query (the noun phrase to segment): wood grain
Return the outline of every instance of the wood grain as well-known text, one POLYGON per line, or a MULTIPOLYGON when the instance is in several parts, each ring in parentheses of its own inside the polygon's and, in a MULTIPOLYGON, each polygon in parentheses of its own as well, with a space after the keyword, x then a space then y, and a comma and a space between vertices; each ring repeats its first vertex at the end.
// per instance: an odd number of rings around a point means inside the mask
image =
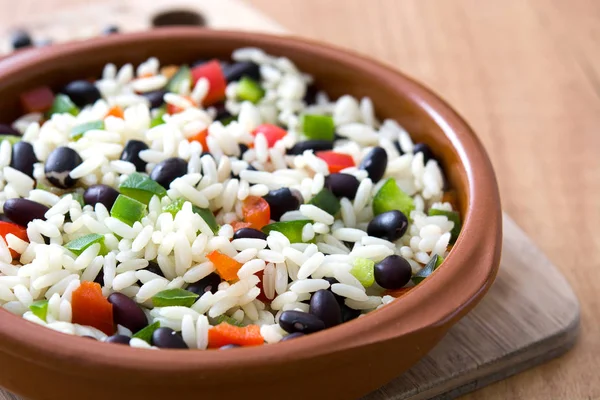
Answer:
MULTIPOLYGON (((329 0, 248 0, 297 34, 323 40, 367 54, 393 65, 422 81, 440 93, 470 121, 489 151, 497 172, 504 207, 562 270, 580 297, 583 321, 581 338, 574 351, 557 360, 469 395, 465 399, 585 399, 600 398, 600 385, 596 376, 600 363, 596 356, 600 351, 599 281, 594 278, 600 260, 597 254, 600 238, 592 233, 600 223, 600 162, 596 156, 600 141, 596 131, 600 121, 600 64, 598 44, 600 3, 593 0, 564 1, 560 0, 507 0, 500 2, 469 0, 440 1, 436 0, 329 0)), ((97 1, 58 0, 9 2, 2 0, 0 4, 0 26, 15 26, 35 16, 71 6, 96 5, 97 1)))

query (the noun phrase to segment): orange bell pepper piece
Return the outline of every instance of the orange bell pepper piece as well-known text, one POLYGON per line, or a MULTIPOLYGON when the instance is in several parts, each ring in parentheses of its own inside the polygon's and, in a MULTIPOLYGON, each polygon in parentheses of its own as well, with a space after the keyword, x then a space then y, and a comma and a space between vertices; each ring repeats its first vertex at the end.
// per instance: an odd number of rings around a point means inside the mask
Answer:
POLYGON ((255 346, 264 344, 264 340, 260 332, 259 326, 255 325, 250 325, 243 327, 234 326, 227 323, 222 323, 209 329, 208 334, 208 348, 219 348, 226 345, 233 344, 241 346, 255 346))
POLYGON ((245 222, 251 223, 251 227, 259 230, 269 223, 270 219, 270 207, 266 200, 261 197, 253 196, 249 196, 242 202, 242 212, 245 222))
POLYGON ((111 107, 105 117, 111 116, 123 119, 124 117, 124 110, 119 106, 115 106, 111 107))
POLYGON ((187 139, 190 142, 196 141, 199 142, 202 146, 203 151, 208 151, 208 147, 207 143, 208 129, 204 129, 195 135, 187 139))
POLYGON ((232 281, 238 279, 237 274, 238 270, 242 267, 242 264, 230 257, 222 253, 217 250, 214 250, 206 256, 213 264, 221 278, 227 281, 232 281))
POLYGON ((101 287, 98 283, 85 281, 72 293, 72 298, 71 302, 72 308, 72 322, 82 325, 91 326, 102 331, 108 335, 112 335, 115 331, 113 319, 113 310, 112 305, 102 294, 101 287))

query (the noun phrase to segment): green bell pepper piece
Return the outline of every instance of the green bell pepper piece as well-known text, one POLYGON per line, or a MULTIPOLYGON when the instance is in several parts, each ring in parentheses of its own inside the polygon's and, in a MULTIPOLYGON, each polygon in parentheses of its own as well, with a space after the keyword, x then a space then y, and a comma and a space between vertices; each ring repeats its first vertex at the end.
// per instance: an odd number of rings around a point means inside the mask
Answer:
POLYGON ((77 255, 79 255, 85 250, 92 245, 96 243, 100 243, 100 255, 107 255, 108 251, 104 244, 105 237, 102 234, 92 233, 73 240, 64 245, 64 247, 72 252, 77 255))
POLYGON ((137 200, 142 203, 147 205, 155 194, 158 198, 166 196, 167 190, 155 181, 146 176, 136 172, 130 174, 127 178, 119 187, 119 191, 123 194, 137 200))
POLYGON ((54 99, 53 103, 50 109, 47 114, 47 116, 51 116, 52 114, 59 113, 68 113, 75 116, 79 114, 79 109, 66 94, 57 94, 54 99))
POLYGON ((156 321, 133 334, 132 338, 136 338, 141 339, 145 341, 150 344, 151 344, 152 334, 153 336, 154 331, 158 329, 160 326, 160 322, 156 321))
POLYGON ((11 146, 21 141, 23 139, 19 136, 13 135, 0 135, 0 143, 5 140, 7 140, 11 145, 11 146))
POLYGON ((330 116, 314 114, 305 114, 301 116, 300 125, 302 131, 307 138, 315 140, 322 140, 333 141, 335 136, 335 127, 333 118, 330 116))
POLYGON ((131 226, 137 221, 141 220, 145 213, 147 206, 144 204, 130 197, 120 194, 117 198, 110 211, 112 217, 116 218, 126 223, 131 226))
POLYGON ((357 258, 354 262, 353 266, 350 272, 365 288, 372 286, 374 282, 374 267, 375 263, 371 260, 363 258, 357 258))
POLYGON ((92 130, 100 130, 104 129, 104 121, 91 121, 78 125, 74 126, 71 130, 70 135, 71 140, 77 140, 81 138, 87 131, 92 130))
POLYGON ((192 306, 199 296, 198 294, 179 288, 175 288, 173 289, 167 289, 162 291, 158 293, 152 297, 152 302, 155 307, 178 306, 188 307, 192 306))
POLYGON ((292 243, 302 243, 302 231, 305 225, 313 222, 310 220, 296 220, 294 221, 290 221, 276 222, 263 227, 262 231, 268 235, 272 231, 277 231, 283 234, 292 243))
POLYGON ((459 234, 462 227, 461 219, 459 213, 455 211, 448 211, 431 208, 428 213, 428 215, 433 216, 440 216, 438 215, 444 216, 454 223, 451 233, 451 238, 450 243, 455 243, 456 239, 457 239, 459 234))
POLYGON ((379 190, 374 197, 373 202, 373 209, 374 215, 378 215, 388 211, 399 210, 408 217, 410 216, 410 212, 415 209, 414 200, 400 189, 393 178, 389 178, 379 190))
POLYGON ((309 203, 325 211, 334 217, 337 214, 341 207, 340 201, 338 199, 330 190, 326 189, 322 189, 318 194, 309 201, 309 203))
POLYGON ((33 314, 39 318, 44 321, 46 321, 48 306, 48 300, 39 300, 34 302, 29 306, 29 308, 33 314))
POLYGON ((151 127, 153 127, 164 124, 163 117, 166 113, 166 106, 162 106, 157 109, 157 110, 154 116, 151 121, 150 126, 151 127))
POLYGON ((423 268, 418 272, 412 276, 412 282, 416 285, 422 282, 426 278, 432 274, 443 262, 444 258, 436 254, 435 254, 423 268))
POLYGON ((237 96, 239 100, 245 101, 249 101, 253 103, 258 103, 264 96, 265 92, 258 82, 244 75, 239 81, 237 87, 237 96))

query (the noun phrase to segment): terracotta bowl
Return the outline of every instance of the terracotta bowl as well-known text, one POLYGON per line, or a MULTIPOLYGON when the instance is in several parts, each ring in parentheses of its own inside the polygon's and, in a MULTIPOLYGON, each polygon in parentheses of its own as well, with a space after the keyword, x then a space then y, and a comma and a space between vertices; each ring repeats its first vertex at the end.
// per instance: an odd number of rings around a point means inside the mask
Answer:
POLYGON ((387 306, 366 316, 334 328, 299 339, 274 345, 222 351, 143 350, 101 343, 57 333, 0 310, 0 386, 31 399, 74 399, 99 400, 123 398, 144 400, 194 396, 224 400, 244 398, 260 399, 357 398, 385 384, 417 362, 441 339, 450 327, 476 305, 493 282, 499 265, 501 246, 501 210, 496 180, 488 157, 474 133, 455 111, 431 91, 390 67, 350 52, 311 41, 244 32, 211 31, 192 28, 169 28, 149 32, 113 36, 18 53, 0 62, 0 120, 10 122, 20 114, 17 94, 36 85, 49 84, 58 88, 72 79, 99 76, 105 63, 139 63, 154 55, 164 63, 181 63, 209 57, 228 58, 233 49, 246 46, 260 47, 270 53, 289 57, 303 70, 315 76, 317 85, 335 97, 347 93, 358 97, 369 96, 374 102, 378 116, 395 118, 419 141, 428 143, 441 160, 451 186, 457 190, 464 223, 460 237, 441 268, 407 295, 387 306))

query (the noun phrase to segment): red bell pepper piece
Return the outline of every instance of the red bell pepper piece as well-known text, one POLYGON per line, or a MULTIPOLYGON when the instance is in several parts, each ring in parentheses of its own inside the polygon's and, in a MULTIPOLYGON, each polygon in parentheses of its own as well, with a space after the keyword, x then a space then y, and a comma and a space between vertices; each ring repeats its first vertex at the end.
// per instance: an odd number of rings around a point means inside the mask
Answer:
POLYGON ((242 212, 245 222, 251 223, 251 227, 259 230, 269 223, 270 219, 270 207, 267 201, 261 197, 253 196, 249 196, 242 202, 242 212))
POLYGON ((284 129, 278 126, 270 124, 260 124, 252 133, 252 135, 255 136, 259 133, 263 134, 267 141, 269 149, 274 146, 276 142, 280 140, 287 135, 287 131, 284 129))
POLYGON ((53 103, 54 99, 54 94, 51 89, 47 86, 41 86, 20 94, 20 101, 23 108, 26 113, 36 112, 40 112, 44 113, 50 109, 53 103))
POLYGON ((72 298, 71 302, 72 310, 72 322, 82 325, 91 326, 102 331, 108 335, 112 335, 115 331, 113 320, 113 306, 102 294, 101 288, 98 283, 84 281, 72 294, 72 298))
MULTIPOLYGON (((185 110, 184 109, 175 105, 168 103, 167 106, 167 113, 171 115, 179 113, 185 110)), ((188 96, 182 96, 185 98, 193 104, 195 104, 192 98, 188 96)))
MULTIPOLYGON (((0 221, 0 235, 6 242, 6 237, 8 234, 12 234, 21 239, 25 241, 29 242, 27 234, 26 228, 16 224, 3 221, 0 221)), ((10 249, 11 254, 13 258, 18 257, 19 253, 12 249, 10 249)))
POLYGON ((191 73, 194 86, 198 80, 203 77, 207 79, 209 83, 209 90, 202 103, 205 106, 214 104, 221 101, 225 98, 225 91, 227 83, 220 64, 218 60, 215 59, 192 68, 191 73))
POLYGON ((333 151, 316 151, 316 156, 322 159, 327 163, 330 173, 336 173, 346 168, 355 166, 354 160, 350 155, 342 153, 338 153, 333 151))

